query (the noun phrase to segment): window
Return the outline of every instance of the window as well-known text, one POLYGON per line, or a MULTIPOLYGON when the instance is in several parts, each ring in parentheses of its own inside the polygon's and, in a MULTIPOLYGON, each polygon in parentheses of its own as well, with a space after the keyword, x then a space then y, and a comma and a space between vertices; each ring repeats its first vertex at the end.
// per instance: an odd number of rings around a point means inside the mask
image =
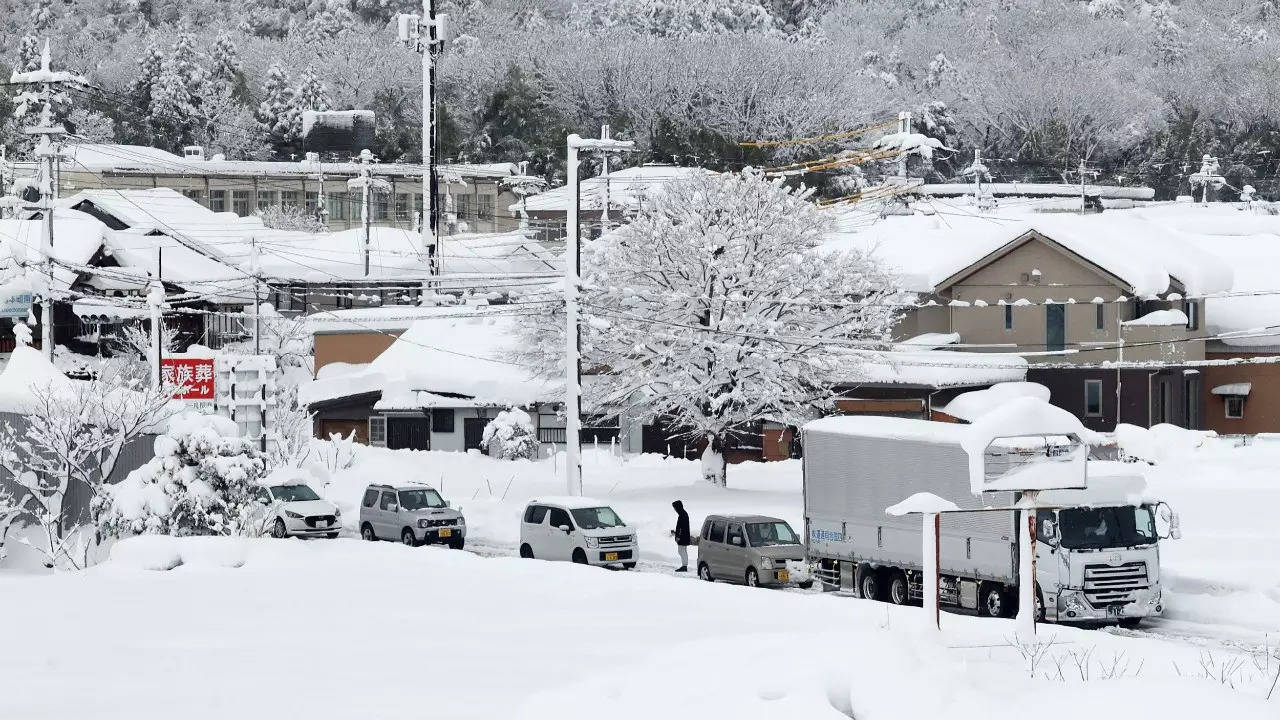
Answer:
POLYGON ((1085 380, 1085 414, 1089 417, 1101 417, 1103 413, 1102 406, 1102 380, 1095 379, 1085 380))
POLYGON ((1010 331, 1014 329, 1014 319, 1013 306, 1009 304, 1004 304, 1004 328, 1006 331, 1010 331))
POLYGON ((440 433, 451 433, 455 432, 455 411, 452 409, 432 409, 431 416, 432 431, 440 433))
POLYGON ((395 219, 398 221, 408 221, 410 217, 409 199, 411 195, 402 193, 395 196, 395 219))
POLYGON ((737 538, 739 542, 745 545, 745 540, 743 532, 743 526, 740 524, 734 524, 729 527, 727 533, 727 542, 730 544, 734 544, 734 539, 737 538))
POLYGON ((309 191, 305 193, 305 199, 306 205, 305 209, 308 214, 314 214, 318 208, 318 193, 309 191))
POLYGON ((237 215, 242 216, 247 216, 251 215, 250 206, 251 193, 247 190, 234 190, 232 193, 232 204, 231 211, 237 215))
POLYGON ((1095 306, 1095 310, 1096 320, 1095 318, 1096 329, 1100 331, 1105 330, 1106 326, 1105 304, 1101 303, 1097 303, 1095 306))
POLYGON ((281 206, 288 209, 298 209, 301 204, 302 196, 300 191, 281 191, 281 206))
POLYGON ((1225 417, 1229 419, 1241 419, 1245 416, 1243 410, 1245 398, 1242 396, 1227 396, 1225 399, 1225 417))
POLYGON ((569 514, 566 510, 559 508, 549 508, 550 518, 550 525, 555 528, 569 527, 571 529, 574 527, 570 518, 569 514))
POLYGON ((701 538, 709 540, 711 531, 712 524, 710 520, 706 520, 703 525, 702 530, 700 534, 701 538))
POLYGON ((371 446, 384 447, 387 445, 386 422, 386 417, 370 417, 368 421, 369 427, 369 443, 371 446))
POLYGON ((381 496, 380 509, 385 510, 390 510, 394 505, 395 507, 397 501, 395 492, 391 491, 383 491, 381 496))
POLYGON ((378 221, 383 221, 387 220, 389 211, 389 205, 388 196, 383 193, 374 194, 373 203, 373 214, 372 219, 378 221))
POLYGON ((455 198, 455 211, 457 216, 461 219, 471 217, 472 210, 471 205, 471 200, 470 196, 460 195, 455 198))
POLYGON ((376 502, 380 493, 378 489, 370 488, 365 491, 365 492, 362 502, 363 507, 372 508, 376 502))
POLYGON ((343 220, 347 218, 347 211, 348 193, 334 193, 326 196, 326 203, 330 220, 343 220))
POLYGON ((723 543, 725 539, 725 523, 722 521, 713 521, 709 533, 709 538, 712 542, 723 543))
POLYGON ((276 204, 275 201, 275 191, 265 191, 259 190, 256 195, 257 199, 257 208, 260 210, 265 210, 276 204))
POLYGON ((524 519, 524 523, 537 524, 542 524, 547 514, 548 510, 547 506, 532 505, 527 508, 524 519))
POLYGON ((201 190, 195 189, 187 189, 182 191, 182 194, 189 199, 199 203, 202 202, 202 198, 203 194, 201 190))
POLYGON ((477 199, 478 203, 477 216, 483 219, 493 219, 494 215, 494 196, 488 195, 480 195, 477 199))
POLYGON ((1188 319, 1186 329, 1193 331, 1198 330, 1198 301, 1194 300, 1188 300, 1183 302, 1183 310, 1188 319))
POLYGON ((211 190, 209 194, 209 210, 216 212, 226 212, 227 208, 226 190, 211 190))

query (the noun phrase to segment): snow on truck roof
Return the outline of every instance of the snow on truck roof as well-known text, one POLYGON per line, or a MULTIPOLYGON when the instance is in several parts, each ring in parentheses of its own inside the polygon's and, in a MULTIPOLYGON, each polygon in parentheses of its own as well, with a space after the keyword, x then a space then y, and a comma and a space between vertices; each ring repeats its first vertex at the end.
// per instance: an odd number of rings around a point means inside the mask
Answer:
POLYGON ((802 432, 849 437, 910 441, 956 446, 968 456, 968 473, 972 493, 1017 490, 1040 490, 1083 487, 1085 483, 1085 464, 1088 453, 1086 441, 1094 436, 1075 416, 1036 397, 1025 396, 1011 400, 984 414, 969 425, 883 416, 842 416, 823 418, 806 424, 802 432), (1022 451, 1045 448, 1043 459, 1035 462, 1015 460, 993 476, 990 470, 1001 470, 996 465, 1008 462, 992 455, 987 450, 993 449, 1005 456, 1025 455, 1022 451), (1050 449, 1064 447, 1060 454, 1051 454, 1050 449))

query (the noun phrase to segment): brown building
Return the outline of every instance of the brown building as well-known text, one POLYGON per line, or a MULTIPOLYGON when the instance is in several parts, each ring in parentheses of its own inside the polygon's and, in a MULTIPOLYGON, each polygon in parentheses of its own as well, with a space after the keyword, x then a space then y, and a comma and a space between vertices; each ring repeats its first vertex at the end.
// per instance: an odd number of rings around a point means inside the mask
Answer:
POLYGON ((1205 358, 1215 363, 1202 368, 1203 381, 1204 429, 1213 430, 1221 434, 1248 434, 1280 432, 1280 362, 1275 361, 1280 355, 1280 345, 1231 346, 1221 342, 1215 342, 1210 345, 1205 358))

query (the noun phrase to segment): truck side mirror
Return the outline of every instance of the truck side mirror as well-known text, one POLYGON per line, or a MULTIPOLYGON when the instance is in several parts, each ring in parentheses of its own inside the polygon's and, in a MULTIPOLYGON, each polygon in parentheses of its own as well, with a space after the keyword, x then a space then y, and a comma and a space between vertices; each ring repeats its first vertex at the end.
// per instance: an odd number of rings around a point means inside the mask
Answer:
POLYGON ((1054 543, 1057 538, 1057 531, 1056 522, 1051 519, 1045 519, 1039 523, 1040 527, 1040 532, 1043 538, 1050 543, 1054 543))

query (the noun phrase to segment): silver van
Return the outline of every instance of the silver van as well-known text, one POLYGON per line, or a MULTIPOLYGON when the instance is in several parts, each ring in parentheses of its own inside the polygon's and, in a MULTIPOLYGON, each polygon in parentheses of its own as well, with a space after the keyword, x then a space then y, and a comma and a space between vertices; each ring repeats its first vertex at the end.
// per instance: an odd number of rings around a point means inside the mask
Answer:
POLYGON ((806 552, 801 540, 786 521, 772 517, 753 515, 712 515, 705 519, 698 541, 698 573, 700 578, 707 581, 722 580, 754 586, 777 586, 793 584, 803 588, 811 587, 812 581, 806 559, 806 552))
POLYGON ((420 484, 391 485, 372 484, 367 487, 361 503, 359 520, 361 537, 366 540, 396 540, 411 546, 434 543, 446 544, 453 549, 463 549, 466 532, 465 518, 460 511, 451 507, 434 488, 420 484))

